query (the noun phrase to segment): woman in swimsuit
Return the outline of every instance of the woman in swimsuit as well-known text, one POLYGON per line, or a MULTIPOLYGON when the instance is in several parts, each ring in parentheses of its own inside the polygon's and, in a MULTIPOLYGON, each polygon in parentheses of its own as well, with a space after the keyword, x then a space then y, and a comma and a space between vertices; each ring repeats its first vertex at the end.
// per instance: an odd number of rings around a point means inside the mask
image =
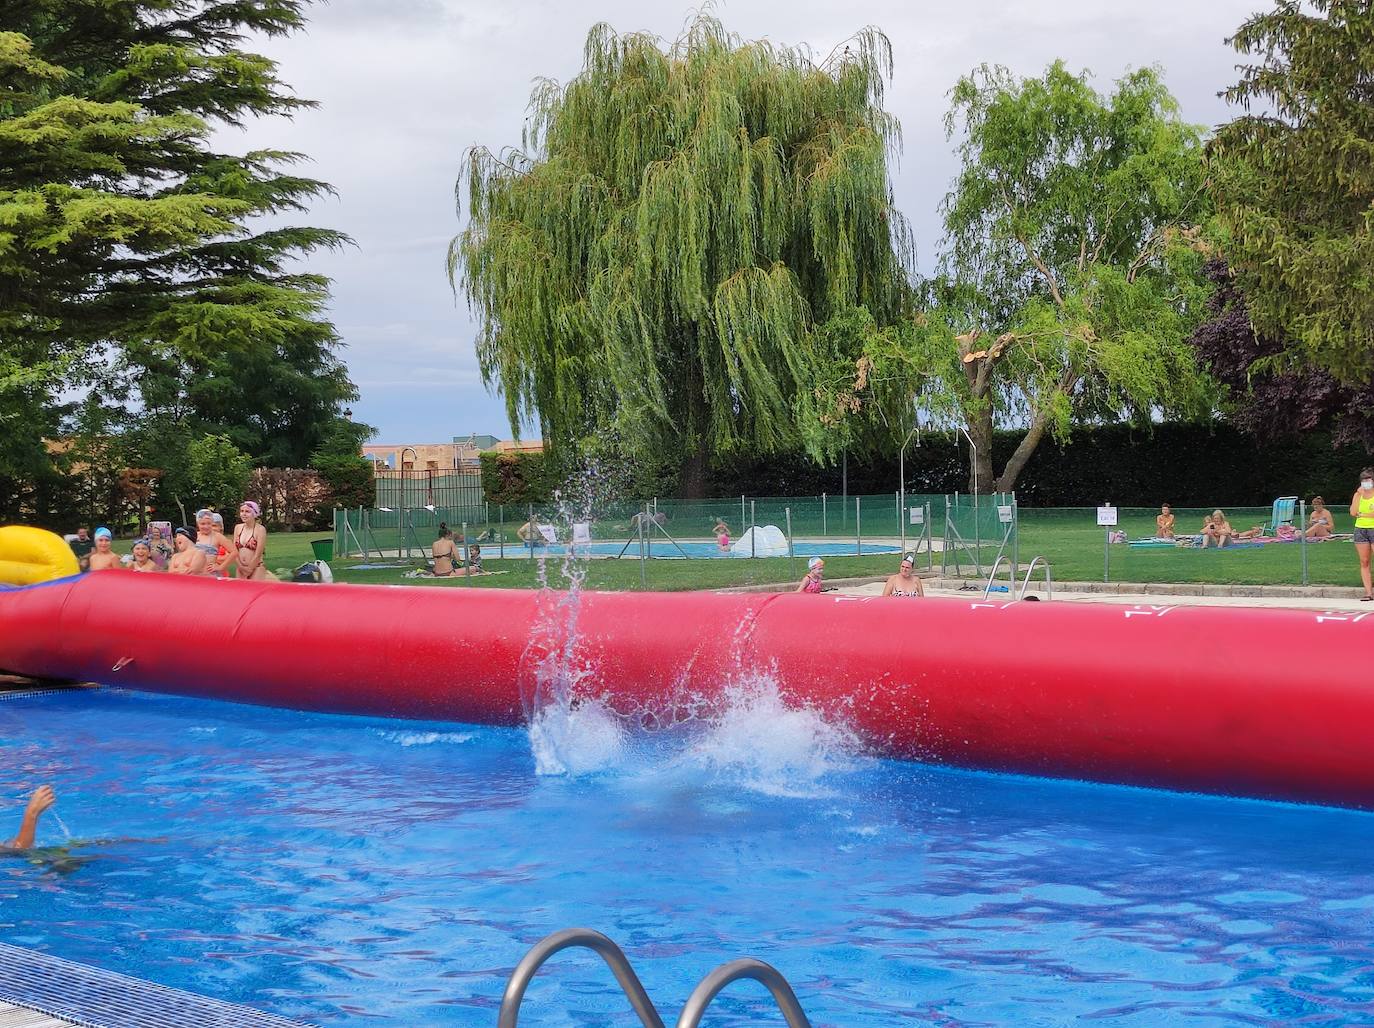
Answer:
POLYGON ((922 580, 914 574, 914 556, 911 552, 903 555, 898 574, 891 576, 887 579, 881 596, 910 597, 924 597, 922 580))
POLYGON ((812 557, 808 562, 808 571, 796 590, 797 593, 820 594, 823 588, 822 582, 823 578, 824 560, 819 557, 812 557))
POLYGON ((237 562, 237 577, 246 580, 265 580, 271 577, 264 566, 267 531, 259 521, 261 515, 260 506, 253 500, 244 500, 239 509, 240 523, 236 528, 234 536, 234 546, 237 562))
POLYGON ((162 524, 154 523, 149 526, 149 540, 150 556, 160 572, 166 570, 174 549, 166 537, 162 524))
POLYGON ((1309 539, 1323 539, 1331 535, 1334 529, 1334 520, 1330 510, 1326 508, 1323 497, 1318 496, 1313 498, 1312 509, 1306 534, 1309 539))
POLYGON ((455 574, 454 567, 454 560, 456 553, 456 546, 453 540, 451 530, 442 521, 439 526, 438 537, 432 545, 432 555, 434 559, 433 573, 435 577, 451 577, 455 574))

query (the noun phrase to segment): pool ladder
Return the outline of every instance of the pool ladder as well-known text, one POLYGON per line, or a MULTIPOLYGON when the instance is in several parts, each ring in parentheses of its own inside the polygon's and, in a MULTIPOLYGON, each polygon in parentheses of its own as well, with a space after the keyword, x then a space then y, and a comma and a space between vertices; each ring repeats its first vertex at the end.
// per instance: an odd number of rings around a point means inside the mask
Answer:
MULTIPOLYGON (((666 1028, 662 1020, 622 950, 607 936, 591 929, 573 928, 553 933, 535 945, 518 964, 507 985, 498 1016, 498 1028, 517 1028, 519 1011, 527 988, 540 967, 556 953, 569 948, 587 948, 598 954, 609 967, 644 1028, 666 1028)), ((751 957, 724 963, 708 973, 693 990, 676 1023, 677 1028, 697 1028, 711 1003, 726 986, 739 979, 753 979, 767 987, 790 1028, 812 1028, 789 984, 781 973, 768 964, 751 957)))
POLYGON ((1045 599, 1052 599, 1052 578, 1051 567, 1044 556, 1036 555, 1030 563, 1024 579, 1018 592, 1015 579, 1016 571, 1006 556, 999 556, 994 564, 986 585, 983 595, 984 600, 988 599, 993 589, 999 569, 1005 561, 1008 568, 1008 585, 1007 590, 1011 598, 1018 600, 1023 599, 1028 589, 1031 578, 1037 566, 1043 568, 1045 579, 1045 599))

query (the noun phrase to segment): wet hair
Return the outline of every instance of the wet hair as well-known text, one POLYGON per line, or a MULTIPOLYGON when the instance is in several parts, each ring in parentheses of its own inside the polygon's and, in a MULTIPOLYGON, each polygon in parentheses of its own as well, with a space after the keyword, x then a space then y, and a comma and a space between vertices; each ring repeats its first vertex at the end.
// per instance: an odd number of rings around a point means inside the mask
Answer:
POLYGON ((1027 595, 1022 598, 1024 602, 1040 602, 1041 598, 1035 595, 1027 595))
POLYGON ((1326 505, 1323 497, 1319 496, 1314 496, 1312 502, 1314 506, 1319 505, 1326 505))
POLYGON ((1362 469, 1360 474, 1362 479, 1367 478, 1374 478, 1374 468, 1370 467, 1366 467, 1362 469))
POLYGON ((438 538, 442 539, 446 537, 451 533, 445 522, 441 521, 438 527, 438 538))

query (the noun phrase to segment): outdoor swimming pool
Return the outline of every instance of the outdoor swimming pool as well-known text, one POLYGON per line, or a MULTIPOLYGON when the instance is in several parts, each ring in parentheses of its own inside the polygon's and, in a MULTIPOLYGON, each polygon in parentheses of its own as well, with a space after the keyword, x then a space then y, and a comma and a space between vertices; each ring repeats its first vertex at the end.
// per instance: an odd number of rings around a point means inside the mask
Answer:
MULTIPOLYGON (((622 944, 669 1023, 699 976, 723 960, 752 953, 784 971, 816 1025, 899 1025, 924 1016, 946 1025, 1049 1025, 1084 1019, 1107 1025, 1374 1024, 1374 814, 933 769, 863 757, 841 727, 781 707, 766 681, 739 695, 722 718, 644 737, 592 722, 527 731, 314 715, 117 691, 23 697, 0 702, 0 787, 5 821, 16 821, 22 793, 42 780, 55 784, 62 822, 83 845, 53 864, 0 859, 0 934, 8 942, 323 1024, 492 1025, 507 974, 528 946, 552 930, 579 924, 601 929, 622 944)), ((608 971, 589 953, 559 955, 530 989, 530 1024, 635 1025, 608 971)), ((758 986, 739 982, 718 1001, 709 1025, 779 1023, 758 986)), ((63 842, 60 823, 47 819, 39 842, 63 842)))
MULTIPOLYGON (((657 558, 683 559, 690 558, 748 559, 749 555, 722 551, 715 542, 681 541, 675 544, 663 538, 654 538, 647 555, 657 558)), ((862 554, 899 553, 900 546, 863 542, 861 551, 853 541, 830 540, 813 542, 796 541, 793 546, 793 556, 807 558, 814 556, 846 556, 862 554)), ((626 548, 625 542, 594 542, 576 548, 577 554, 595 557, 613 557, 638 558, 639 553, 637 541, 626 548)), ((537 556, 565 556, 569 548, 564 544, 536 547, 532 552, 537 556)), ((506 546, 505 551, 507 556, 529 555, 530 550, 506 546)))

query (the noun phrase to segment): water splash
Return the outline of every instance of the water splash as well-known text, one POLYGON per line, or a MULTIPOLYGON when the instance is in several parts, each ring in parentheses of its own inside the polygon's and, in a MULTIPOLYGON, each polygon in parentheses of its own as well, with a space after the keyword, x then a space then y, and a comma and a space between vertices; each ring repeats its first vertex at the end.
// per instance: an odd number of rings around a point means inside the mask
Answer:
POLYGON ((67 842, 72 841, 72 834, 60 816, 53 810, 50 815, 56 822, 63 833, 67 842))
POLYGON ((858 768, 864 747, 845 723, 828 718, 809 705, 788 705, 781 693, 775 676, 753 672, 724 689, 720 712, 705 723, 704 730, 691 738, 683 759, 720 780, 771 796, 827 796, 826 780, 858 768))

